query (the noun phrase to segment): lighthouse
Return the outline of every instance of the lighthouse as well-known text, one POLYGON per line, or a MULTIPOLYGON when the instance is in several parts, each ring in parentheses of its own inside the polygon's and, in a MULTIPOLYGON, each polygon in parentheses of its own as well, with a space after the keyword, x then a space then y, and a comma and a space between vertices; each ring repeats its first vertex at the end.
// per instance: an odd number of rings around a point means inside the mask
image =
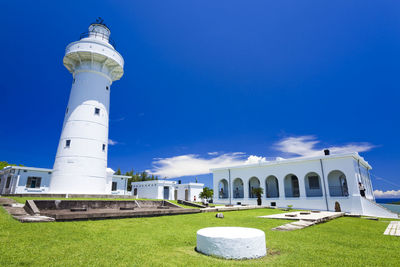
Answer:
POLYGON ((110 38, 110 29, 104 24, 102 18, 90 25, 87 33, 82 34, 80 40, 69 44, 66 48, 63 64, 72 75, 73 79, 68 104, 66 108, 63 126, 52 173, 49 191, 53 193, 86 194, 106 194, 110 190, 107 186, 107 163, 110 98, 111 86, 113 82, 120 79, 123 74, 124 59, 115 49, 115 45, 110 38))

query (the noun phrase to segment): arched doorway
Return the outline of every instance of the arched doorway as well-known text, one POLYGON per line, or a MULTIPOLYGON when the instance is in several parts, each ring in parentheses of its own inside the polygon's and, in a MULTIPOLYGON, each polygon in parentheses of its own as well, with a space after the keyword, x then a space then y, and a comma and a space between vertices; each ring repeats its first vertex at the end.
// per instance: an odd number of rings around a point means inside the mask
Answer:
POLYGON ((328 176, 328 181, 330 196, 336 197, 339 196, 347 196, 349 195, 348 190, 347 180, 345 174, 342 172, 338 170, 333 170, 335 171, 330 172, 328 176))
POLYGON ((324 194, 322 194, 321 180, 318 174, 314 172, 309 172, 305 177, 305 184, 306 196, 309 197, 320 197, 324 194))
POLYGON ((233 191, 234 189, 233 196, 235 198, 242 198, 244 197, 244 193, 243 182, 241 178, 235 178, 233 184, 233 191))
POLYGON ((285 197, 298 197, 300 196, 299 185, 299 181, 297 176, 292 174, 288 174, 285 178, 284 180, 285 192, 285 197))
POLYGON ((187 189, 185 189, 185 201, 189 201, 189 190, 187 189))
POLYGON ((256 177, 252 177, 249 181, 249 198, 257 198, 257 196, 252 192, 254 188, 259 188, 260 186, 260 182, 258 178, 256 177))
POLYGON ((274 176, 270 175, 272 176, 268 176, 266 180, 266 197, 269 198, 279 198, 279 190, 278 179, 274 176))
POLYGON ((219 198, 222 199, 228 198, 229 194, 228 187, 228 183, 226 179, 222 179, 219 183, 218 186, 218 190, 219 198))

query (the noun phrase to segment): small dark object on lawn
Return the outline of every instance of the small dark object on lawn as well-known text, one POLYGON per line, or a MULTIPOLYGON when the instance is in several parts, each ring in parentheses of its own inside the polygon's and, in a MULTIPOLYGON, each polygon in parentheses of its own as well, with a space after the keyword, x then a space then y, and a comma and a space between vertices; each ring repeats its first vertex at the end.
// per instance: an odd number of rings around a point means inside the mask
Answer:
POLYGON ((216 216, 216 218, 224 218, 224 215, 221 213, 217 213, 216 216))

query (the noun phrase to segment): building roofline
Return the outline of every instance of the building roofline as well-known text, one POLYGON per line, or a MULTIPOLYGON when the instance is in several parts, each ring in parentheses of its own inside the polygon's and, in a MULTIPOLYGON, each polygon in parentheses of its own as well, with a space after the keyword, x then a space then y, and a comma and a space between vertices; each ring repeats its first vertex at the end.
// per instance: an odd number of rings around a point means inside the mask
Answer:
POLYGON ((127 179, 132 178, 131 176, 121 175, 114 175, 113 173, 112 177, 115 178, 127 179))
POLYGON ((54 169, 42 168, 33 167, 17 166, 8 166, 4 167, 4 168, 0 170, 0 172, 2 172, 13 169, 26 170, 39 171, 48 172, 52 172, 53 170, 54 169))
POLYGON ((364 165, 368 170, 372 169, 372 168, 367 161, 356 152, 352 152, 354 153, 349 153, 329 155, 325 155, 309 157, 299 157, 286 159, 282 159, 273 161, 261 162, 254 164, 246 164, 248 165, 242 164, 244 165, 230 166, 210 169, 211 173, 212 172, 231 169, 250 168, 260 166, 269 166, 300 162, 305 161, 309 161, 322 160, 340 158, 352 157, 355 159, 360 161, 360 164, 364 165))

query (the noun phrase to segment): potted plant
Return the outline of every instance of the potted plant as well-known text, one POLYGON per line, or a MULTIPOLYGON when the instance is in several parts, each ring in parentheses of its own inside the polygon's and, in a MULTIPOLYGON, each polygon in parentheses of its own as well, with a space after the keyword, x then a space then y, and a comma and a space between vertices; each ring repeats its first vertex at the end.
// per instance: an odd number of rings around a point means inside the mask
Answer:
POLYGON ((254 189, 253 187, 252 192, 257 198, 257 204, 260 205, 262 204, 262 201, 261 197, 263 193, 263 188, 259 187, 255 188, 254 189))

